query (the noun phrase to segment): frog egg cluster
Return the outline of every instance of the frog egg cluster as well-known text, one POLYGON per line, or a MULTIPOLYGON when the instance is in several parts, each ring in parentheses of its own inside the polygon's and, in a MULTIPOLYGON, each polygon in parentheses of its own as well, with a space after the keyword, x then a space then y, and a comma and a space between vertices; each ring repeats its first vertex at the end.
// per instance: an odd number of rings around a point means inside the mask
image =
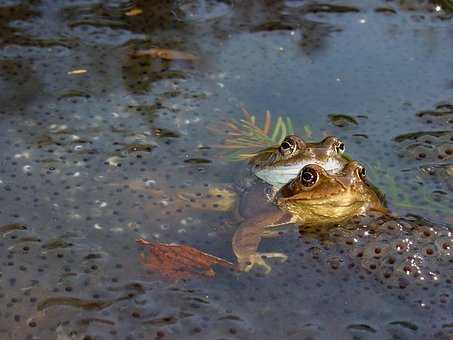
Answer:
POLYGON ((453 283, 453 272, 452 268, 453 258, 453 234, 446 228, 430 225, 421 221, 401 220, 381 220, 377 222, 365 223, 361 222, 358 228, 346 227, 338 227, 330 231, 330 237, 338 243, 342 243, 350 257, 366 272, 374 274, 376 278, 388 287, 398 287, 403 289, 410 285, 418 285, 438 283, 453 283))
POLYGON ((0 324, 9 324, 11 328, 3 333, 8 339, 20 333, 24 339, 33 339, 38 333, 41 338, 52 339, 57 335, 62 338, 93 339, 129 338, 146 339, 150 334, 157 338, 169 337, 176 329, 183 334, 197 336, 201 331, 209 337, 220 334, 224 336, 251 336, 250 331, 239 315, 212 300, 208 300, 204 294, 192 289, 182 289, 170 284, 162 285, 159 281, 139 280, 144 274, 141 266, 137 266, 138 249, 112 238, 111 244, 121 256, 115 256, 97 248, 96 244, 85 240, 83 245, 69 236, 51 239, 44 235, 38 237, 39 231, 38 224, 4 227, 0 229, 0 259, 3 270, 1 274, 0 301, 3 306, 0 324))
POLYGON ((427 132, 405 136, 401 136, 396 139, 402 141, 400 145, 402 149, 399 154, 401 158, 409 158, 409 159, 427 162, 442 161, 450 161, 453 157, 453 132, 445 131, 441 131, 437 132, 427 132))
POLYGON ((444 103, 436 106, 434 110, 418 112, 416 115, 420 121, 432 127, 438 127, 445 128, 453 125, 453 105, 449 103, 444 103))
MULTIPOLYGON (((141 279, 146 273, 134 240, 139 237, 177 242, 187 238, 182 231, 206 227, 193 218, 193 208, 204 204, 199 202, 205 197, 207 209, 218 202, 209 195, 208 186, 218 180, 218 173, 205 174, 212 154, 208 149, 191 149, 175 124, 164 125, 167 116, 171 122, 176 117, 189 117, 190 93, 183 100, 162 94, 159 99, 139 103, 119 95, 117 99, 107 97, 70 95, 69 91, 59 99, 33 105, 1 108, 0 117, 0 142, 2 146, 0 177, 0 261, 2 268, 0 275, 0 302, 4 306, 0 318, 1 338, 44 338, 110 339, 131 336, 138 339, 149 337, 141 329, 148 326, 152 335, 168 336, 170 327, 180 327, 185 334, 198 334, 203 327, 202 316, 218 314, 219 321, 210 325, 222 328, 225 336, 247 333, 227 316, 237 317, 215 305, 196 303, 199 294, 184 292, 174 293, 169 286, 161 290, 142 284, 141 279), (176 310, 179 299, 192 300, 191 315, 182 315, 176 310), (177 193, 189 190, 194 179, 200 187, 190 199, 178 199, 177 193), (163 309, 164 299, 157 303, 153 294, 165 296, 175 301, 173 308, 163 309), (106 161, 115 156, 116 162, 106 161)), ((217 226, 220 213, 206 216, 199 212, 200 219, 217 226)), ((167 84, 159 83, 153 87, 163 93, 168 91, 167 84)), ((215 198, 221 200, 222 193, 215 192, 215 198)))
POLYGON ((453 132, 451 132, 451 127, 453 123, 453 105, 447 103, 445 104, 439 104, 433 111, 424 111, 416 113, 417 119, 424 124, 424 131, 405 133, 394 138, 394 141, 397 142, 400 148, 399 155, 402 158, 427 162, 445 162, 453 159, 453 132))

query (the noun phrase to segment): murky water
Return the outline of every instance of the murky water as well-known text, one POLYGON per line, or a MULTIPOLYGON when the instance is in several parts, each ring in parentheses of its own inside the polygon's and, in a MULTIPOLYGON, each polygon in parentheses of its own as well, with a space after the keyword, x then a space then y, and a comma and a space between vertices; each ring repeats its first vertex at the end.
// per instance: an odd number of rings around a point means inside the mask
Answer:
POLYGON ((453 23, 450 15, 429 2, 403 1, 348 1, 340 6, 292 1, 17 1, 2 1, 0 7, 0 142, 2 147, 0 175, 0 261, 0 338, 5 339, 344 339, 378 339, 453 338, 452 263, 450 225, 452 221, 453 153, 453 23), (217 146, 224 137, 211 129, 230 119, 242 118, 241 107, 258 114, 270 109, 274 116, 289 115, 298 134, 308 125, 315 140, 328 132, 344 139, 349 153, 369 166, 372 179, 386 193, 390 209, 404 221, 365 220, 356 227, 310 232, 288 229, 281 237, 263 240, 262 251, 280 251, 290 256, 286 263, 270 260, 273 270, 268 276, 259 271, 240 273, 218 268, 216 278, 167 282, 145 268, 139 257, 144 248, 134 243, 138 237, 152 241, 185 243, 234 262, 230 241, 237 227, 237 220, 220 199, 209 197, 211 187, 233 185, 246 167, 245 163, 232 163, 221 157, 217 146), (167 48, 197 55, 197 60, 171 60, 133 55, 150 47, 167 48), (332 119, 337 113, 354 119, 332 119))

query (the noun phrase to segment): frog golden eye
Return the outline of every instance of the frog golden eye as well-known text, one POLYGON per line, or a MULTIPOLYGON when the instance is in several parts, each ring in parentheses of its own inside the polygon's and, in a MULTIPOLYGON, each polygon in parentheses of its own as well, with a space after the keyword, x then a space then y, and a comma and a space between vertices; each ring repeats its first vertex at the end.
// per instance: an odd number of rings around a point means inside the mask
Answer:
POLYGON ((336 147, 337 152, 339 153, 343 153, 345 150, 345 144, 342 142, 340 142, 336 147))
POLYGON ((300 181, 304 186, 309 187, 315 184, 318 178, 316 171, 310 168, 307 168, 303 170, 300 176, 300 181))

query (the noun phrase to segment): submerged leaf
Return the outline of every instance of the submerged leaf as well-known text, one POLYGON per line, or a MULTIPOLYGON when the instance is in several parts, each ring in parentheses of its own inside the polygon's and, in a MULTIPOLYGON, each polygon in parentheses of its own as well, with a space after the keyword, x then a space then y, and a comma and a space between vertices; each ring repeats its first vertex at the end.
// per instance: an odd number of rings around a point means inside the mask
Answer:
POLYGON ((152 243, 142 239, 137 239, 137 243, 148 247, 148 256, 142 255, 142 261, 148 269, 161 274, 165 278, 172 281, 194 277, 214 277, 216 273, 212 267, 215 265, 220 265, 228 268, 234 265, 230 262, 225 260, 198 250, 190 246, 184 245, 156 243, 152 243))

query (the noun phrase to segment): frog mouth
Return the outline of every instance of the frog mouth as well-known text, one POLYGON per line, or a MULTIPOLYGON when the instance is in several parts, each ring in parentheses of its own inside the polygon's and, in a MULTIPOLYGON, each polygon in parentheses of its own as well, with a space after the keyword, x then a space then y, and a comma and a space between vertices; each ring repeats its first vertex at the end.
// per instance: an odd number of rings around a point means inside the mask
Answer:
POLYGON ((255 169, 254 172, 257 177, 273 186, 277 189, 279 189, 297 176, 303 167, 310 164, 316 164, 321 166, 329 173, 334 174, 340 172, 343 168, 343 164, 339 161, 335 159, 330 159, 326 161, 319 161, 315 159, 309 160, 297 163, 280 166, 261 169, 255 169))

